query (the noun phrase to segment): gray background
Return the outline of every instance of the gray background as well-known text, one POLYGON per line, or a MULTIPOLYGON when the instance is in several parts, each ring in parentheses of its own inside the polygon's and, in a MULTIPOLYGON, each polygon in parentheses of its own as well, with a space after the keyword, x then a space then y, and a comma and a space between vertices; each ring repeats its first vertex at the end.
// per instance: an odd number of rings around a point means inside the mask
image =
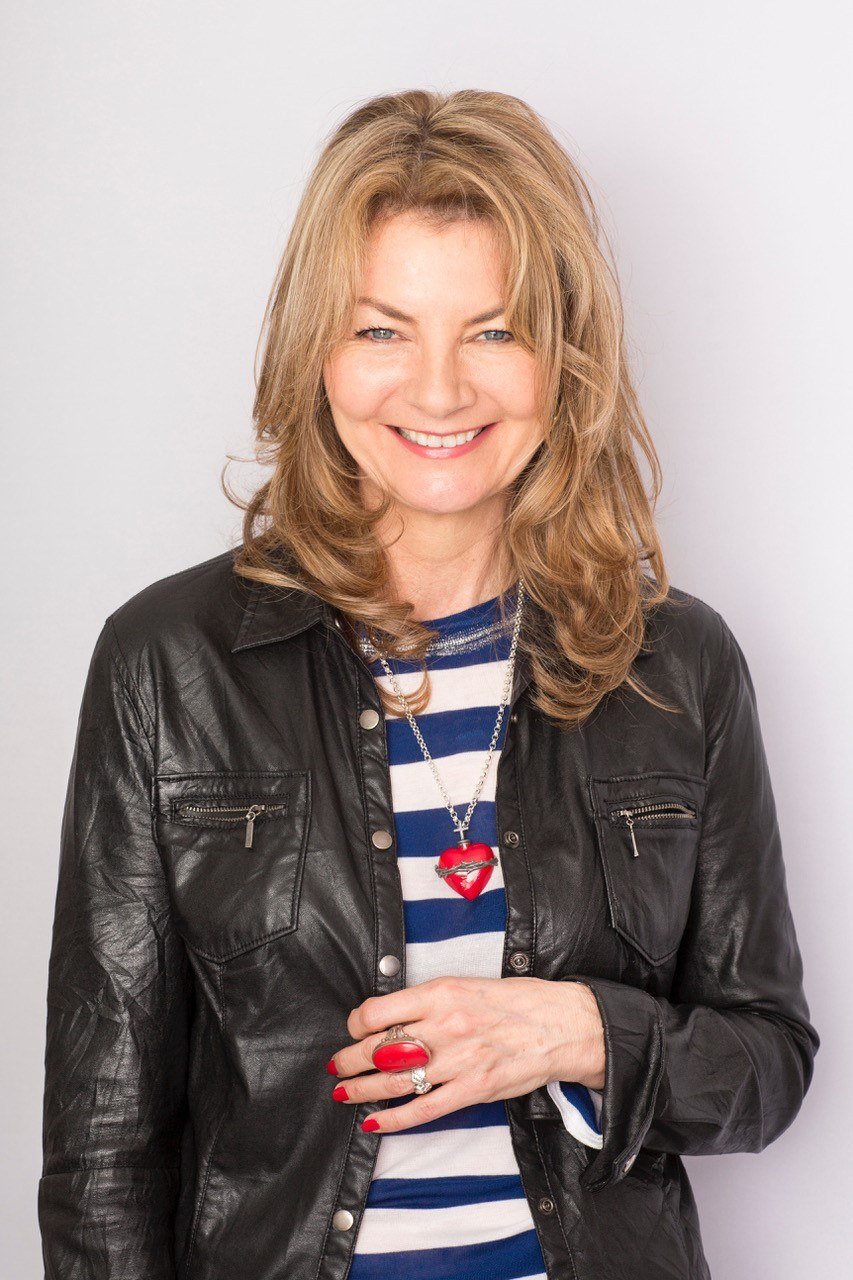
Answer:
MULTIPOLYGON (((4 1273, 19 1280, 42 1275, 36 1223, 46 983, 61 813, 82 686, 94 640, 106 615, 145 584, 222 551, 238 538, 240 514, 218 491, 226 453, 249 457, 253 364, 264 305, 297 198, 323 136, 362 98, 407 87, 488 88, 518 94, 542 113, 583 167, 611 237, 621 277, 635 377, 667 479, 658 513, 673 582, 715 605, 739 637, 753 672, 784 838, 790 895, 803 951, 812 1016, 823 1038, 813 1087, 794 1126, 762 1154, 688 1159, 714 1280, 842 1276, 849 1253, 851 1132, 849 1099, 851 818, 850 577, 850 21, 842 3, 456 3, 292 6, 284 3, 6 3, 2 6, 2 317, 4 588, 3 922, 2 1213, 4 1273)), ((231 482, 248 494, 260 477, 253 463, 230 466, 231 482)))

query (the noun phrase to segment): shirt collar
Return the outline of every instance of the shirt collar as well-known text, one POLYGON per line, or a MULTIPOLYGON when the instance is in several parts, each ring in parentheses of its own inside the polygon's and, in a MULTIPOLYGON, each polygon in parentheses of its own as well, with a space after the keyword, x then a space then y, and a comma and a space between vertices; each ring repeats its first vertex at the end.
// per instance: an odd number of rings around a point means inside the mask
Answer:
MULTIPOLYGON (((266 583, 251 581, 248 595, 234 642, 231 647, 232 653, 286 640, 320 622, 328 626, 336 625, 337 611, 328 603, 314 593, 304 589, 290 588, 275 588, 266 583)), ((646 632, 643 645, 636 656, 635 662, 645 658, 653 651, 648 641, 650 628, 647 620, 646 632)))

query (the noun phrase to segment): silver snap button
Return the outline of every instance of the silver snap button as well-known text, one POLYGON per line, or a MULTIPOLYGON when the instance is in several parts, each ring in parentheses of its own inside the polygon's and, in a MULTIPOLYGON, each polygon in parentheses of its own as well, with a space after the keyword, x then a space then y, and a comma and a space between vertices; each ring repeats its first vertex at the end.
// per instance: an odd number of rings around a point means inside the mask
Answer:
POLYGON ((624 1174, 628 1173, 632 1167, 636 1159, 636 1155, 632 1155, 623 1165, 622 1170, 624 1174))
POLYGON ((516 971, 524 971, 529 967, 530 959, 528 953, 520 952, 513 952, 510 957, 510 966, 516 971))
POLYGON ((373 708, 362 711, 359 717, 359 722, 361 727, 368 730, 375 728, 378 724, 380 719, 379 715, 373 708))
POLYGON ((508 830, 503 833, 503 842, 507 845, 513 847, 518 846, 520 837, 517 832, 513 830, 508 830))
POLYGON ((379 849, 387 849, 393 844, 393 836, 386 830, 379 830, 373 832, 371 839, 374 846, 379 849))
POLYGON ((349 1230, 352 1226, 354 1222, 354 1215, 349 1211, 344 1209, 340 1209, 334 1213, 332 1221, 334 1228, 341 1231, 349 1230))
POLYGON ((553 1214, 555 1207, 553 1200, 549 1197, 543 1197, 538 1202, 538 1210, 545 1215, 553 1214))
POLYGON ((510 719, 512 723, 516 723, 518 719, 518 713, 514 711, 510 714, 510 719))
POLYGON ((394 976, 398 974, 401 968, 401 962, 398 957, 389 954, 382 957, 379 962, 379 968, 382 974, 386 976, 394 976))
POLYGON ((334 620, 334 624, 337 629, 341 630, 343 625, 341 619, 335 616, 334 620))

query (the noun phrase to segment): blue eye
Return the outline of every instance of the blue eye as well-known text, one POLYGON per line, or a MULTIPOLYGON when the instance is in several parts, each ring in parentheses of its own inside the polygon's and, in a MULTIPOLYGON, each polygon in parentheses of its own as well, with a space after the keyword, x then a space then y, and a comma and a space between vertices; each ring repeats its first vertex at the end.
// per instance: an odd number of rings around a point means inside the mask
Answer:
MULTIPOLYGON (((374 334, 378 333, 383 334, 393 334, 395 331, 389 328, 375 327, 358 330, 355 335, 357 337, 362 337, 368 334, 374 334)), ((386 339, 375 339, 375 341, 384 342, 386 339)))
MULTIPOLYGON (((382 327, 370 327, 356 331, 355 338, 361 338, 370 335, 388 335, 381 338, 373 337, 371 340, 380 344, 387 342, 396 333, 393 329, 382 327)), ((489 335, 498 335, 498 343, 513 340, 513 334, 506 330, 498 329, 486 330, 480 335, 489 339, 489 335)))

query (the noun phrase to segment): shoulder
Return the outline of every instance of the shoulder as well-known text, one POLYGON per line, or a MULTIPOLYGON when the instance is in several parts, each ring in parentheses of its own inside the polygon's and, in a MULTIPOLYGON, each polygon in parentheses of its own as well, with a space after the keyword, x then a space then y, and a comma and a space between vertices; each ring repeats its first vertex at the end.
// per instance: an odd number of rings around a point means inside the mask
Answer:
POLYGON ((205 640, 232 644, 241 620, 251 585, 247 580, 234 572, 233 564, 236 548, 231 549, 154 581, 121 602, 109 616, 105 624, 111 630, 121 654, 131 668, 148 655, 152 657, 167 650, 174 654, 182 649, 192 650, 205 640))
POLYGON ((681 587, 670 585, 665 599, 649 609, 641 656, 673 667, 688 668, 697 675, 705 694, 718 683, 733 659, 743 662, 743 654, 728 622, 710 602, 681 587))
POLYGON ((651 608, 649 616, 653 638, 658 639, 669 633, 673 633, 683 637, 685 641, 695 643, 708 643, 719 639, 721 629, 725 624, 719 611, 708 601, 682 587, 670 583, 665 599, 651 608))

